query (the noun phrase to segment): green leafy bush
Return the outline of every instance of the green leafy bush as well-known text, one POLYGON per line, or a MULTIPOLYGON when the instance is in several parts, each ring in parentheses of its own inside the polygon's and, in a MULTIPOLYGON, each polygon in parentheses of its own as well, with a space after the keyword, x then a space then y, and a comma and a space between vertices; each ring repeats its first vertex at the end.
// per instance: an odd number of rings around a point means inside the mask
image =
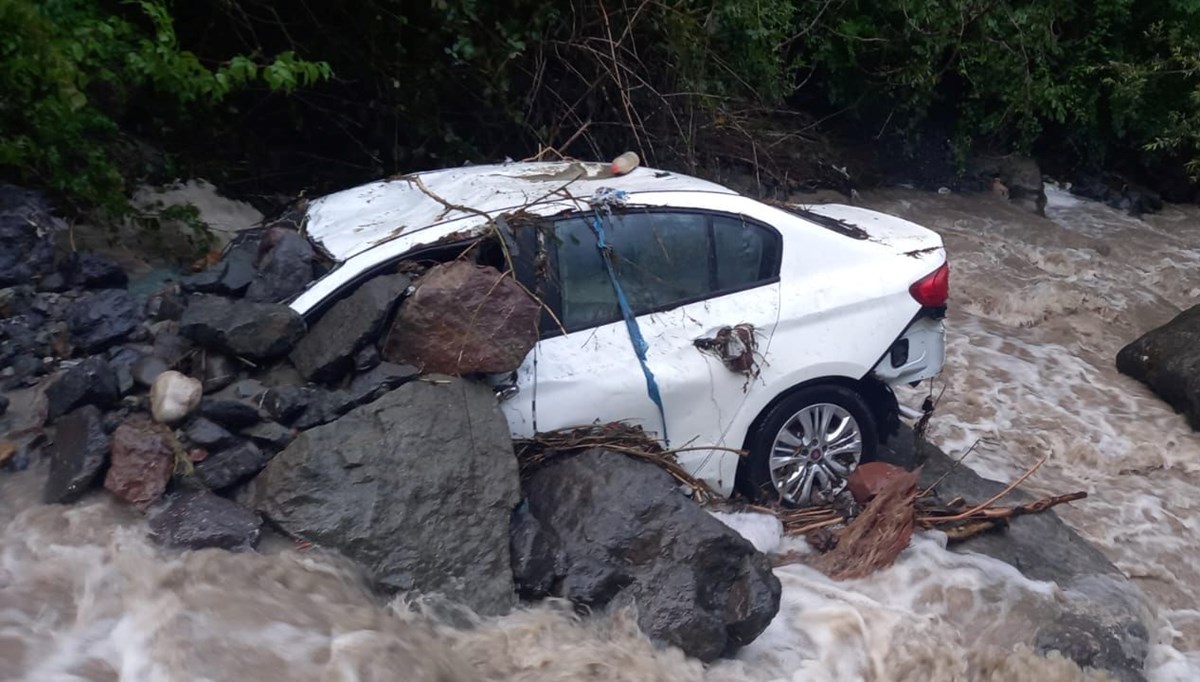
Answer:
POLYGON ((237 55, 219 63, 204 64, 195 54, 180 48, 169 8, 162 0, 138 0, 121 6, 130 13, 109 10, 94 0, 0 0, 0 93, 0 172, 53 189, 81 209, 98 208, 117 215, 126 209, 126 180, 113 154, 125 115, 141 101, 149 98, 172 109, 179 120, 191 120, 236 91, 259 84, 284 93, 331 77, 329 64, 299 60, 290 52, 283 52, 270 61, 260 61, 253 55, 237 55))

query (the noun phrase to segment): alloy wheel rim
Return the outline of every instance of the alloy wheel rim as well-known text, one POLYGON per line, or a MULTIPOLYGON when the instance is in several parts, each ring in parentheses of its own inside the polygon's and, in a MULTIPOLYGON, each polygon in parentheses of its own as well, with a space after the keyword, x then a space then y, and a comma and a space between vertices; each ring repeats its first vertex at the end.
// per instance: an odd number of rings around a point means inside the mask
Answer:
POLYGON ((800 506, 808 506, 830 501, 846 488, 849 475, 857 466, 864 450, 861 428, 849 411, 837 404, 821 403, 805 407, 792 416, 780 429, 773 442, 768 464, 772 483, 782 500, 800 506))

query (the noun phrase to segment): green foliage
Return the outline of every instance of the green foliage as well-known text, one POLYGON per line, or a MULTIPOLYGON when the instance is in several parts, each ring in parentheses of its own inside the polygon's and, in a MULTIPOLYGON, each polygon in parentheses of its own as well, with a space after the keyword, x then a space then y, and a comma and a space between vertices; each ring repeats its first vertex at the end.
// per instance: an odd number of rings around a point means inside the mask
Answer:
POLYGON ((169 8, 163 0, 138 0, 122 5, 130 14, 107 10, 101 3, 90 0, 0 0, 0 86, 0 171, 50 187, 81 208, 99 208, 115 215, 127 211, 125 179, 113 155, 123 118, 145 98, 174 110, 174 115, 180 122, 195 118, 236 91, 261 84, 274 91, 289 92, 331 77, 327 63, 298 60, 292 52, 282 52, 269 62, 258 61, 255 55, 238 55, 218 64, 206 65, 196 55, 180 47, 169 8))

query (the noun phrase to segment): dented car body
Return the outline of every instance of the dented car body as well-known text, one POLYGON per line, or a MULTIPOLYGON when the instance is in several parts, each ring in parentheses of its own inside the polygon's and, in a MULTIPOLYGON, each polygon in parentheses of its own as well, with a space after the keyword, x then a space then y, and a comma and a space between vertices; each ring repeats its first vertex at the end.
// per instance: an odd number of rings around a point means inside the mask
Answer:
POLYGON ((310 319, 365 280, 405 260, 446 257, 491 235, 498 268, 508 270, 544 305, 538 343, 512 376, 493 377, 514 437, 613 420, 638 424, 679 450, 679 463, 724 494, 735 487, 805 505, 840 493, 852 468, 874 456, 879 441, 895 430, 900 409, 890 387, 930 378, 940 371, 944 358, 943 316, 947 293, 946 256, 940 236, 908 221, 856 207, 839 205, 796 206, 761 203, 709 181, 643 168, 615 177, 604 164, 561 162, 474 166, 416 174, 368 184, 315 200, 308 208, 303 231, 336 265, 289 304, 310 319))

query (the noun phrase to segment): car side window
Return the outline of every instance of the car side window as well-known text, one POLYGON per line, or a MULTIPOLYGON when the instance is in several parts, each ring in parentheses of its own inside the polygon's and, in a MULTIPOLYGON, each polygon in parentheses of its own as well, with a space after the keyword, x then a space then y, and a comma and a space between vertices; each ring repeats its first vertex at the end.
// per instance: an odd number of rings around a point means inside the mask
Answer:
MULTIPOLYGON (((604 220, 605 236, 612 250, 614 269, 634 313, 639 315, 754 285, 777 276, 778 236, 772 231, 736 217, 693 212, 637 211, 616 212, 604 220)), ((582 329, 622 319, 613 288, 596 244, 591 215, 561 219, 555 223, 562 323, 569 329, 582 329)))

